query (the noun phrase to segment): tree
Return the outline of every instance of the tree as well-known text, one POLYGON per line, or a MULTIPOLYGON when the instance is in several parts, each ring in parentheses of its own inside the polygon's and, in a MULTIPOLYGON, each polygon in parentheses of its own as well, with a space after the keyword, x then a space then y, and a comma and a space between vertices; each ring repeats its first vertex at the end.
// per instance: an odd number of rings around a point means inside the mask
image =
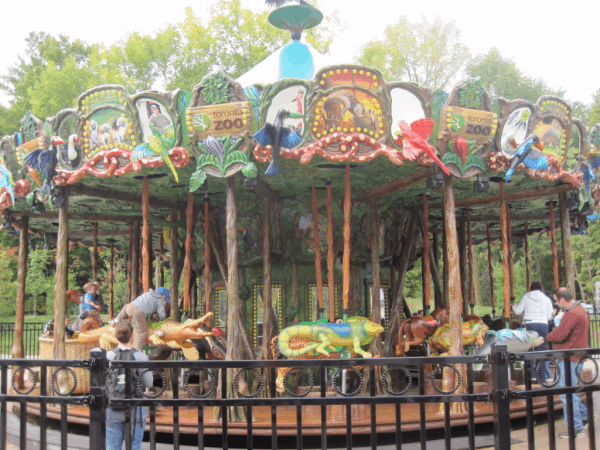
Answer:
POLYGON ((470 77, 474 78, 479 77, 483 86, 492 96, 510 99, 524 99, 534 103, 543 95, 555 95, 560 96, 564 95, 564 90, 561 89, 555 90, 549 87, 543 78, 534 78, 526 75, 518 69, 512 59, 503 57, 498 49, 494 47, 486 54, 479 55, 470 61, 466 67, 466 74, 470 77))
POLYGON ((600 88, 593 95, 594 100, 590 108, 589 115, 587 121, 588 126, 591 127, 595 125, 596 123, 600 123, 600 88))
POLYGON ((470 53, 467 47, 460 42, 460 31, 453 22, 444 23, 438 15, 431 23, 424 16, 419 23, 410 23, 406 16, 402 15, 397 24, 386 26, 384 33, 384 39, 371 41, 361 48, 356 59, 358 63, 374 67, 382 71, 387 80, 408 80, 423 86, 437 87, 442 88, 446 87, 455 76, 460 73, 463 66, 470 58, 470 53))

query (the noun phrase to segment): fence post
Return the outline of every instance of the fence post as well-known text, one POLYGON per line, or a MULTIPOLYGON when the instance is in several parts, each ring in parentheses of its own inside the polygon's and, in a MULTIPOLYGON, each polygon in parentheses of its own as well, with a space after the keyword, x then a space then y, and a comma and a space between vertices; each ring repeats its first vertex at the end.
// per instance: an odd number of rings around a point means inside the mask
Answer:
POLYGON ((97 348, 90 351, 90 414, 89 437, 90 450, 105 450, 106 446, 106 394, 105 390, 106 380, 106 368, 107 363, 105 350, 97 348))
POLYGON ((506 345, 499 345, 494 343, 491 350, 492 376, 493 383, 491 396, 494 406, 494 445, 496 450, 504 450, 510 448, 511 439, 510 436, 510 399, 508 365, 508 353, 506 345))

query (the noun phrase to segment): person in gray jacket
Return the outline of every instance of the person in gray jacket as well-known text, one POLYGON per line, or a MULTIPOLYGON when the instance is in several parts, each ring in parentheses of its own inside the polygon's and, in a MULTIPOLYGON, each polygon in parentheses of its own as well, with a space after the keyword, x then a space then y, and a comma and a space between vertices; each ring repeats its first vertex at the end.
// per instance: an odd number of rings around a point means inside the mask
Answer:
MULTIPOLYGON (((546 337, 549 331, 548 325, 548 321, 552 320, 553 316, 552 312, 553 310, 552 302, 549 297, 544 294, 542 283, 536 281, 531 284, 529 292, 524 295, 518 305, 513 305, 513 310, 515 314, 520 314, 524 312, 523 320, 525 321, 527 330, 535 331, 544 339, 544 343, 533 350, 537 351, 544 351, 547 349, 546 344, 546 337)), ((552 376, 547 362, 543 362, 543 370, 541 373, 542 379, 551 380, 552 376)), ((533 368, 530 364, 532 379, 536 379, 535 369, 537 366, 538 361, 533 361, 533 368)))
POLYGON ((164 302, 170 303, 170 295, 169 290, 164 287, 159 287, 156 291, 152 289, 136 298, 133 302, 125 305, 115 320, 115 322, 123 321, 127 317, 131 317, 135 322, 134 335, 132 347, 142 351, 145 343, 147 331, 146 320, 155 313, 159 315, 159 320, 166 320, 166 315, 164 307, 164 302))

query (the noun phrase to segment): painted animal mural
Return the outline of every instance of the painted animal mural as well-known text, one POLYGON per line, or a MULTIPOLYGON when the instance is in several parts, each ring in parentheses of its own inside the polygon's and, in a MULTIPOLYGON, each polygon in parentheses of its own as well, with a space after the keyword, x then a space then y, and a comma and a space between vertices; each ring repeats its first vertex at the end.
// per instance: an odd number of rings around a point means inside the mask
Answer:
MULTIPOLYGON (((328 323, 324 322, 304 323, 285 328, 279 335, 273 338, 271 345, 273 356, 277 360, 276 347, 282 355, 292 359, 338 359, 344 349, 350 352, 352 358, 360 356, 367 358, 374 357, 369 353, 363 350, 361 346, 368 344, 378 335, 384 331, 382 326, 362 317, 353 317, 348 319, 348 323, 328 323)), ((283 380, 286 374, 292 370, 291 368, 279 368, 276 382, 277 392, 284 392, 283 380)), ((357 367, 360 371, 363 367, 357 367)))

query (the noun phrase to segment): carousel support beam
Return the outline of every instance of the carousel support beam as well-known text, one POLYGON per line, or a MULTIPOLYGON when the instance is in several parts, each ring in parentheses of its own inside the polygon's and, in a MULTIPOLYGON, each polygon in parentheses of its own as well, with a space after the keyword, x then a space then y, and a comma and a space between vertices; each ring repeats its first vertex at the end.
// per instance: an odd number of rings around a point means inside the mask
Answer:
POLYGON ((343 285, 342 290, 343 310, 342 312, 344 324, 347 320, 349 311, 350 277, 350 252, 351 224, 350 226, 352 203, 351 196, 350 173, 350 166, 346 164, 345 169, 344 200, 343 207, 344 218, 343 233, 343 285))
MULTIPOLYGON (((434 284, 435 308, 441 307, 443 302, 443 288, 441 288, 441 281, 439 272, 440 258, 440 254, 439 249, 440 245, 439 232, 435 231, 433 233, 432 231, 433 243, 431 251, 430 267, 438 274, 433 274, 434 277, 437 277, 437 282, 434 278, 434 284), (440 289, 436 288, 436 285, 440 286, 440 289)), ((429 210, 429 204, 428 207, 429 210)))
POLYGON ((93 228, 93 258, 92 262, 93 278, 97 278, 97 271, 98 263, 97 265, 98 253, 98 223, 94 221, 93 228))
MULTIPOLYGON (((28 233, 29 217, 24 214, 21 218, 21 227, 19 239, 18 269, 17 278, 17 286, 15 312, 15 334, 11 354, 12 358, 25 358, 24 343, 24 324, 25 306, 26 286, 28 251, 28 233)), ((19 371, 15 377, 15 385, 21 390, 24 386, 23 371, 19 371)))
POLYGON ((110 270, 109 293, 109 314, 111 321, 114 317, 114 243, 115 242, 111 241, 110 246, 110 270))
POLYGON ((494 318, 496 313, 495 301, 494 282, 494 277, 492 260, 491 239, 490 225, 488 223, 486 226, 487 235, 488 255, 488 269, 490 280, 490 294, 492 309, 492 318, 494 318))
MULTIPOLYGON (((129 230, 125 229, 121 230, 98 230, 98 237, 104 237, 125 236, 129 234, 129 230)), ((82 239, 86 238, 93 237, 93 231, 88 232, 74 232, 69 235, 70 239, 82 239)), ((157 233, 162 231, 162 228, 151 228, 149 233, 157 233)), ((140 223, 139 219, 133 221, 136 222, 140 223)), ((139 237, 139 231, 138 234, 139 237)))
POLYGON ((421 169, 414 173, 382 186, 369 190, 365 191, 353 199, 352 200, 353 203, 365 201, 372 199, 377 199, 386 195, 402 190, 426 180, 431 172, 429 168, 421 169))
POLYGON ((525 222, 524 227, 525 237, 524 241, 525 249, 525 255, 526 277, 526 286, 528 290, 531 284, 530 281, 530 252, 528 240, 528 222, 525 222))
POLYGON ((575 275, 575 270, 573 261, 572 242, 571 236, 569 212, 567 204, 567 194, 562 192, 559 196, 559 207, 561 227, 561 239, 563 254, 563 262, 565 282, 570 291, 576 296, 575 275))
POLYGON ((311 190, 312 196, 312 205, 313 227, 313 233, 315 249, 315 260, 316 282, 318 308, 317 310, 318 318, 322 319, 324 315, 323 294, 323 285, 321 263, 320 238, 319 229, 319 224, 316 188, 314 185, 311 190))
MULTIPOLYGON (((105 199, 141 205, 143 203, 142 196, 132 193, 115 191, 105 186, 90 186, 79 184, 75 184, 68 186, 72 195, 85 195, 85 196, 105 199)), ((187 204, 184 202, 173 202, 172 200, 164 199, 160 199, 153 196, 149 196, 148 199, 149 206, 156 208, 169 209, 173 207, 180 208, 184 208, 187 204)))
POLYGON ((131 301, 135 300, 140 294, 140 285, 139 281, 140 269, 140 222, 136 220, 133 222, 132 233, 131 262, 131 279, 132 283, 131 296, 131 301))
POLYGON ((149 241, 149 222, 148 224, 149 216, 149 187, 148 176, 143 176, 142 203, 142 215, 143 219, 142 224, 142 289, 143 293, 148 292, 150 288, 149 270, 150 266, 149 251, 150 242, 149 241))
POLYGON ((184 294, 183 310, 191 311, 191 266, 192 261, 191 257, 192 247, 192 239, 194 228, 194 199, 193 192, 188 192, 188 201, 186 213, 186 235, 185 246, 184 269, 184 282, 183 286, 184 294))
POLYGON ((504 192, 504 183, 502 180, 499 184, 500 188, 500 195, 501 199, 500 206, 500 219, 502 238, 501 244, 502 254, 503 286, 504 319, 506 328, 509 328, 510 306, 510 282, 509 261, 508 235, 509 233, 507 219, 507 207, 504 192))
POLYGON ((467 242, 467 232, 466 221, 462 219, 458 220, 458 239, 459 261, 459 269, 461 280, 461 291, 463 296, 462 301, 462 309, 464 314, 467 314, 469 302, 468 295, 468 265, 467 242))
MULTIPOLYGON (((236 324, 235 317, 239 312, 240 303, 239 296, 238 273, 238 261, 237 228, 237 215, 235 195, 235 177, 227 177, 226 204, 226 224, 228 281, 227 286, 228 309, 227 324, 236 324)), ((236 354, 240 352, 236 347, 240 339, 240 330, 235 327, 231 327, 231 334, 228 328, 226 359, 231 360, 236 359, 236 354)), ((265 307, 270 300, 270 297, 265 300, 265 307)), ((265 239, 269 239, 268 235, 265 239)))
MULTIPOLYGON (((178 282, 178 276, 179 272, 178 268, 179 248, 178 229, 175 227, 169 227, 170 235, 170 271, 171 281, 170 286, 171 310, 171 319, 177 322, 181 321, 180 320, 178 282)), ((178 217, 178 211, 176 207, 170 208, 170 216, 172 221, 176 221, 178 217)))
MULTIPOLYGON (((533 198, 547 197, 577 189, 574 185, 567 184, 562 185, 536 188, 534 189, 509 193, 504 196, 504 200, 505 202, 509 201, 522 200, 533 198)), ((455 208, 470 207, 488 204, 501 203, 502 199, 500 194, 477 198, 473 198, 463 199, 455 202, 455 208)), ((430 209, 439 209, 443 208, 443 204, 439 203, 430 205, 430 209)))
POLYGON ((474 314, 474 273, 473 250, 472 234, 471 223, 471 211, 470 208, 467 212, 467 239, 468 261, 468 296, 470 311, 471 314, 474 314))
POLYGON ((509 232, 507 235, 508 252, 508 256, 510 287, 510 300, 513 304, 515 300, 514 271, 514 267, 513 250, 512 239, 513 233, 511 232, 512 228, 512 217, 511 208, 508 204, 506 208, 507 220, 507 229, 509 232))
POLYGON ((427 195, 423 193, 423 219, 422 223, 423 245, 422 255, 423 271, 423 284, 424 288, 423 299, 423 308, 425 316, 429 315, 430 306, 431 286, 430 256, 429 225, 429 212, 427 195))
MULTIPOLYGON (((113 215, 94 213, 69 213, 69 221, 81 221, 104 222, 126 222, 128 223, 136 219, 141 219, 141 216, 123 215, 113 215)), ((26 214, 31 219, 42 219, 53 220, 57 219, 59 215, 59 211, 47 211, 43 213, 32 214, 27 211, 18 211, 6 210, 6 214, 8 217, 19 218, 26 214)))
POLYGON ((53 359, 65 359, 65 329, 64 325, 66 310, 67 273, 68 259, 68 217, 69 191, 65 188, 63 191, 64 198, 64 202, 59 211, 59 222, 56 251, 56 280, 55 285, 54 318, 55 324, 54 331, 54 336, 53 359))
POLYGON ((556 238, 555 221, 554 210, 554 203, 550 201, 550 235, 551 239, 552 261, 553 275, 554 287, 554 291, 560 287, 559 274, 559 267, 557 247, 556 238))
POLYGON ((326 189, 327 195, 326 199, 327 229, 327 258, 328 280, 328 291, 329 319, 332 324, 335 318, 335 292, 334 269, 335 258, 334 255, 334 238, 333 229, 332 206, 332 202, 331 179, 327 179, 326 184, 326 189))
POLYGON ((205 279, 205 313, 210 312, 211 310, 211 275, 210 260, 211 256, 210 249, 210 219, 209 204, 208 193, 205 193, 204 202, 204 228, 205 244, 205 267, 204 271, 205 279))

